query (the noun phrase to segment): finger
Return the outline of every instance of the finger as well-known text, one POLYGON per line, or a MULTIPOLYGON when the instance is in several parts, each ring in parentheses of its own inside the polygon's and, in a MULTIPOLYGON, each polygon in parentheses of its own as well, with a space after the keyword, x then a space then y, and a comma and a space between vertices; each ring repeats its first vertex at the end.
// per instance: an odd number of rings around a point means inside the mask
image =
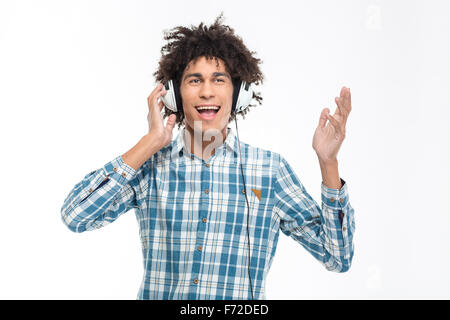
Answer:
POLYGON ((336 131, 342 135, 344 134, 342 127, 338 120, 335 119, 332 115, 328 113, 327 116, 328 119, 332 125, 336 130, 336 131))
POLYGON ((350 113, 351 109, 351 104, 350 89, 346 87, 343 87, 341 91, 342 105, 345 110, 347 114, 350 113))
POLYGON ((150 107, 156 105, 157 107, 153 108, 159 110, 160 113, 164 105, 162 100, 160 100, 158 99, 167 93, 168 92, 164 89, 163 89, 160 91, 155 93, 153 97, 149 100, 149 108, 154 109, 150 107))
POLYGON ((323 109, 320 116, 319 123, 318 127, 320 128, 324 128, 328 119, 327 116, 327 114, 331 111, 327 108, 323 109))
POLYGON ((163 109, 164 105, 162 101, 158 102, 156 102, 150 107, 149 114, 152 119, 160 119, 159 121, 162 125, 163 121, 164 115, 163 109))
POLYGON ((170 131, 168 132, 172 132, 173 129, 176 121, 176 116, 175 114, 171 114, 168 119, 166 125, 166 129, 170 131))
POLYGON ((162 89, 163 85, 162 83, 159 83, 153 90, 150 94, 148 98, 149 99, 158 92, 162 89))
POLYGON ((347 97, 348 101, 347 99, 347 106, 346 104, 347 111, 349 114, 352 108, 351 105, 351 95, 350 88, 348 88, 347 97))
POLYGON ((168 92, 164 89, 162 90, 158 93, 157 92, 155 99, 156 97, 156 102, 161 109, 164 105, 164 101, 163 103, 162 97, 168 92))
POLYGON ((346 114, 345 108, 344 108, 342 99, 339 97, 335 97, 335 101, 337 106, 337 109, 334 115, 338 114, 343 116, 345 119, 347 112, 346 114))
POLYGON ((147 99, 148 101, 149 106, 154 99, 155 95, 156 95, 161 92, 162 88, 163 88, 163 84, 159 84, 151 93, 148 97, 147 99))

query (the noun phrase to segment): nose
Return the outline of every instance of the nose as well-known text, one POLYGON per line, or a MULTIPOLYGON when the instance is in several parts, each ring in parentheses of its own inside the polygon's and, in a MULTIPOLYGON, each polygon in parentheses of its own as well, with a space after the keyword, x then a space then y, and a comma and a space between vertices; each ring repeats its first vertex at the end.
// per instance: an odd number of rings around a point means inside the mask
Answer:
POLYGON ((204 81, 201 86, 199 93, 200 98, 207 100, 214 97, 214 89, 212 85, 209 81, 204 81))

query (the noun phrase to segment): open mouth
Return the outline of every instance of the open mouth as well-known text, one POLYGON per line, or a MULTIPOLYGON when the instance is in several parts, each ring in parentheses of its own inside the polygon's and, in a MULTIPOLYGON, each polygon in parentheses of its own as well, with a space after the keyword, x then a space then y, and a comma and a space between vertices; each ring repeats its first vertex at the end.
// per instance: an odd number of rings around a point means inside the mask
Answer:
POLYGON ((197 106, 195 107, 201 118, 204 119, 208 120, 214 118, 220 109, 220 106, 216 105, 204 105, 200 106, 197 106))

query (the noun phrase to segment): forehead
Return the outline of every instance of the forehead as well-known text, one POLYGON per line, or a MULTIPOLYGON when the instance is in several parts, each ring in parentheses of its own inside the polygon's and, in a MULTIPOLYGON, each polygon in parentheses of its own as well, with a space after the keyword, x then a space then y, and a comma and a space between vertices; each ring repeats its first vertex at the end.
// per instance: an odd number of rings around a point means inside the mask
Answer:
POLYGON ((227 72, 225 64, 223 60, 222 59, 213 57, 212 59, 210 58, 206 59, 208 58, 201 56, 203 57, 198 57, 190 61, 186 67, 183 73, 186 73, 187 71, 203 73, 212 73, 218 71, 223 72, 227 72))

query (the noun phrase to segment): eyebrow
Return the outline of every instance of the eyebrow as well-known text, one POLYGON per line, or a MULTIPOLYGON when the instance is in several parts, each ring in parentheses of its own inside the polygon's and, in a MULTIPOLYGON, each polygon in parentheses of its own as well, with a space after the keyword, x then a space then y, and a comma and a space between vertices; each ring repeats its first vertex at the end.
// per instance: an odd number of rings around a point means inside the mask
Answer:
MULTIPOLYGON (((195 77, 202 78, 202 74, 200 73, 191 73, 186 75, 185 74, 184 80, 185 80, 190 77, 195 77)), ((214 78, 215 77, 224 76, 230 79, 231 79, 229 75, 227 73, 219 72, 215 72, 212 74, 214 78)))

